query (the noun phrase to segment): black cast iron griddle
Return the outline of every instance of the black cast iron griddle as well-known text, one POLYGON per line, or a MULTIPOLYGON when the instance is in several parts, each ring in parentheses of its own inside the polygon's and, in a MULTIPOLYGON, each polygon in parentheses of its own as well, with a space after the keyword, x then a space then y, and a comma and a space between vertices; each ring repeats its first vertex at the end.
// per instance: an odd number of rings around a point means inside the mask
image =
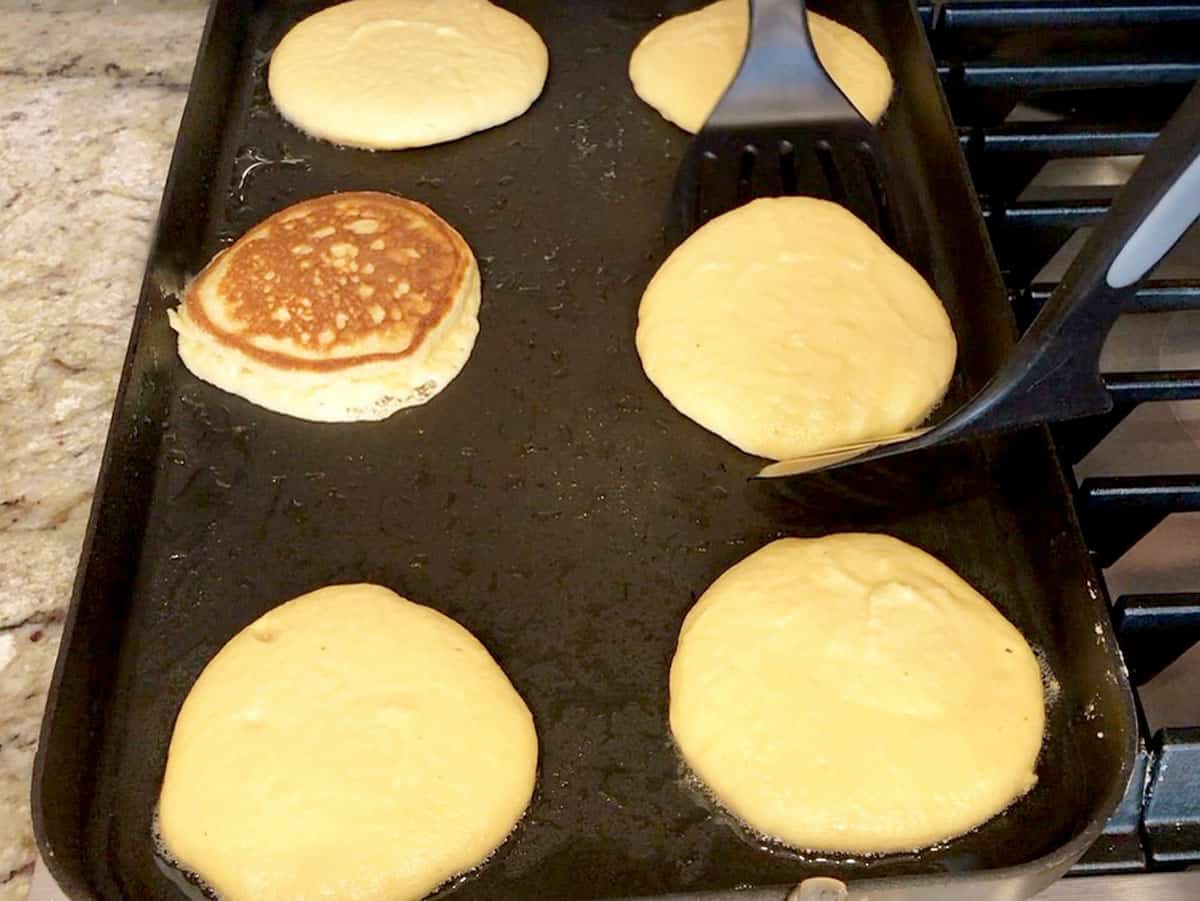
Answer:
MULTIPOLYGON (((36 762, 34 814, 39 845, 54 876, 74 898, 173 899, 182 895, 155 855, 150 826, 175 713, 201 668, 236 631, 281 601, 328 583, 372 580, 455 617, 491 650, 534 712, 541 744, 540 778, 530 813, 515 835, 480 872, 444 891, 450 898, 574 899, 762 889, 738 896, 779 900, 805 876, 907 877, 924 899, 1028 895, 1058 875, 1092 842, 1125 787, 1136 739, 1130 692, 1061 473, 1044 430, 780 484, 747 481, 760 464, 676 413, 642 374, 633 343, 637 300, 667 250, 662 232, 676 164, 689 138, 636 99, 625 74, 631 48, 659 19, 694 4, 547 0, 505 3, 540 30, 552 54, 546 91, 526 117, 450 145, 392 154, 342 149, 304 137, 272 111, 265 85, 265 60, 286 29, 322 4, 214 0, 170 171, 36 762), (883 530, 936 554, 991 598, 1038 650, 1054 675, 1037 787, 979 830, 930 851, 868 860, 829 859, 759 847, 687 785, 666 724, 668 667, 681 619, 699 593, 730 565, 779 535, 814 536, 847 529, 883 530), (184 280, 237 235, 282 206, 334 190, 389 190, 428 203, 465 235, 480 260, 485 284, 480 337, 465 371, 434 401, 376 424, 316 425, 264 411, 194 379, 179 362, 166 314, 184 280)), ((868 36, 889 60, 899 85, 884 136, 923 212, 916 259, 947 302, 962 350, 950 407, 985 380, 1014 339, 1012 319, 919 24, 906 3, 843 3, 821 7, 868 36)))

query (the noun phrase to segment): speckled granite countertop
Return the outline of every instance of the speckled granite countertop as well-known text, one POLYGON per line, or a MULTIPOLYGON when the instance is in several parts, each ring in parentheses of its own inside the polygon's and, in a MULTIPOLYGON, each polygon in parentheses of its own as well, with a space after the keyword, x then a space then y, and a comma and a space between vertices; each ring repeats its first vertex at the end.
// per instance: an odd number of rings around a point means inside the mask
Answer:
POLYGON ((42 712, 145 260, 148 242, 204 19, 205 0, 45 0, 0 0, 0 729, 0 901, 25 899, 35 858, 29 803, 30 775, 42 712))

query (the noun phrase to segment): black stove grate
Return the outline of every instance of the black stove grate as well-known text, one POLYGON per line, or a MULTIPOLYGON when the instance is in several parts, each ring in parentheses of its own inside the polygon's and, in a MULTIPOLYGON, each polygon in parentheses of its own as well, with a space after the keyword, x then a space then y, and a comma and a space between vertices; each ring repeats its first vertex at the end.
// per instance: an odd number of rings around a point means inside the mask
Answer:
MULTIPOLYGON (((1142 154, 1200 75, 1200 0, 950 0, 919 4, 984 215, 1019 323, 1026 326, 1056 287, 1038 276, 1078 229, 1094 224, 1106 212, 1114 189, 1082 186, 1046 192, 1029 189, 1034 177, 1052 160, 1142 154)), ((1162 730, 1151 737, 1143 719, 1144 744, 1126 798, 1095 846, 1073 872, 1089 874, 1165 869, 1200 863, 1200 755, 1200 728, 1162 730)), ((1077 506, 1088 543, 1099 566, 1110 565, 1171 513, 1200 511, 1200 473, 1087 479, 1078 487, 1077 506)), ((1121 596, 1113 607, 1114 623, 1133 682, 1142 685, 1200 640, 1200 593, 1121 596)), ((1200 370, 1105 373, 1115 404, 1111 413, 1054 429, 1065 464, 1077 463, 1141 403, 1200 399, 1200 370)), ((1200 278, 1153 278, 1137 295, 1128 314, 1200 310, 1200 278)))

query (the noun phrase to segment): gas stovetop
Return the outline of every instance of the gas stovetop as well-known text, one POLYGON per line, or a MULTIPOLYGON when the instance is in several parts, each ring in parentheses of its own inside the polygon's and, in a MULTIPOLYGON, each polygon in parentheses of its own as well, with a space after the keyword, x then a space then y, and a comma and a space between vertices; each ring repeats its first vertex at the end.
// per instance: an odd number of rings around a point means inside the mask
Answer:
MULTIPOLYGON (((1076 476, 1077 507, 1085 535, 1113 600, 1114 624, 1139 701, 1143 744, 1124 804, 1072 875, 1104 878, 1066 879, 1047 894, 1055 898, 1200 898, 1200 872, 1179 872, 1200 862, 1200 511, 1200 234, 1193 233, 1155 273, 1112 333, 1102 366, 1116 406, 1107 415, 1055 428, 1060 457, 1076 476)), ((921 6, 947 94, 994 245, 1020 324, 1026 325, 1046 300, 1089 227, 1104 215, 1112 195, 1200 74, 1200 2, 1133 0, 953 0, 921 6)))

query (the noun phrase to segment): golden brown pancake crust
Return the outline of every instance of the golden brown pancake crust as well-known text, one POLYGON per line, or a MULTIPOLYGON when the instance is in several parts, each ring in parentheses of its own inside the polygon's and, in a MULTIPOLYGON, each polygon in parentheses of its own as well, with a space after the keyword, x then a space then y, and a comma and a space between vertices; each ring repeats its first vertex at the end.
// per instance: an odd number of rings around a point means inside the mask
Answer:
POLYGON ((349 192, 319 197, 290 206, 259 223, 208 265, 187 289, 183 304, 192 321, 223 343, 277 368, 325 371, 370 362, 402 359, 420 347, 426 335, 446 316, 464 284, 473 255, 458 233, 423 204, 381 192, 349 192), (235 330, 226 329, 213 322, 200 299, 204 293, 216 293, 235 330), (292 342, 321 357, 308 357, 258 346, 252 339, 263 337, 292 342), (353 346, 369 336, 396 350, 354 353, 353 346), (216 285, 209 285, 217 261, 227 264, 216 285))

